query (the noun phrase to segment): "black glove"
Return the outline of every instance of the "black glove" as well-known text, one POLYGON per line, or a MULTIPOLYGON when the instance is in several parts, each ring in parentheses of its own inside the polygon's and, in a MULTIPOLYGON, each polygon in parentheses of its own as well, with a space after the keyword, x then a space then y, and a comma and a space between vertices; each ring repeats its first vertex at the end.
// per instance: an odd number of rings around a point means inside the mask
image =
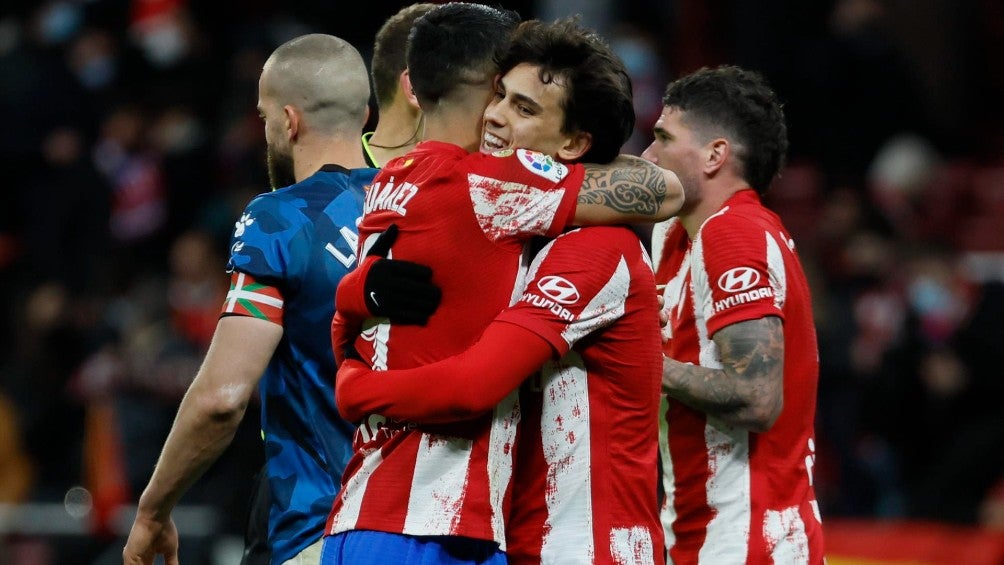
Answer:
POLYGON ((431 315, 439 306, 441 299, 441 289, 431 281, 433 271, 427 266, 409 261, 386 258, 398 234, 397 224, 392 224, 385 232, 381 234, 366 256, 368 261, 372 257, 380 257, 369 266, 364 283, 365 304, 371 315, 378 317, 387 317, 393 323, 425 325, 431 315))

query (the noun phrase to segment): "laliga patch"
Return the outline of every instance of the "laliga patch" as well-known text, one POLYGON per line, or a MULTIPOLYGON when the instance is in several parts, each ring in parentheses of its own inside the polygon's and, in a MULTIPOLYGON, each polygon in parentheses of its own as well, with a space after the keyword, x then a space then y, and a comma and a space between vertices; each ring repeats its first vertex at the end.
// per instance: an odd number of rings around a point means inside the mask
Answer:
POLYGON ((512 149, 505 149, 501 150, 495 151, 491 153, 493 157, 503 158, 511 156, 515 151, 512 149))
POLYGON ((519 160, 527 170, 552 182, 556 183, 568 175, 568 168, 562 164, 555 161, 550 156, 540 153, 523 149, 519 149, 515 151, 519 160))

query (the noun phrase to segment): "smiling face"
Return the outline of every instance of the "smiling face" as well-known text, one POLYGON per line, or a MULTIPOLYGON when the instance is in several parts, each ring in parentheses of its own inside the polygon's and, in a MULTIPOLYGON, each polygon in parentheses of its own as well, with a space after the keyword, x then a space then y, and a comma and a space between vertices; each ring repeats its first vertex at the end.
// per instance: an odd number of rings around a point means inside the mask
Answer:
POLYGON ((566 85, 564 77, 556 77, 548 83, 542 82, 538 66, 525 63, 518 65, 496 80, 494 97, 485 110, 482 132, 481 152, 486 153, 512 148, 525 148, 544 153, 565 161, 576 160, 588 147, 588 136, 581 133, 568 134, 561 130, 566 116, 563 106, 566 94, 566 85))

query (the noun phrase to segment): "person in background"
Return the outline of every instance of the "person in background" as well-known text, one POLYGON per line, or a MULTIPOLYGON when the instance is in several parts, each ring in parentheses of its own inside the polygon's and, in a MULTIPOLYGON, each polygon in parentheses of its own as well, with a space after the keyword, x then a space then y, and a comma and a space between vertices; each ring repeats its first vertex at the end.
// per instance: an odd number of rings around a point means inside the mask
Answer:
POLYGON ((369 166, 378 168, 391 159, 402 155, 414 148, 421 138, 423 121, 421 110, 412 90, 405 57, 408 36, 415 20, 434 8, 436 4, 426 2, 412 4, 403 8, 386 20, 376 34, 370 68, 374 93, 379 113, 375 130, 362 135, 363 148, 369 166))
POLYGON ((785 117, 774 93, 760 74, 733 66, 702 69, 668 84, 663 100, 664 108, 654 128, 654 140, 641 156, 678 173, 687 196, 683 207, 666 232, 655 281, 664 285, 665 308, 663 389, 668 398, 661 443, 665 494, 663 521, 669 558, 675 564, 735 563, 768 564, 824 563, 822 523, 813 487, 815 452, 814 425, 819 364, 810 292, 793 240, 777 216, 760 202, 781 167, 788 146, 785 117))

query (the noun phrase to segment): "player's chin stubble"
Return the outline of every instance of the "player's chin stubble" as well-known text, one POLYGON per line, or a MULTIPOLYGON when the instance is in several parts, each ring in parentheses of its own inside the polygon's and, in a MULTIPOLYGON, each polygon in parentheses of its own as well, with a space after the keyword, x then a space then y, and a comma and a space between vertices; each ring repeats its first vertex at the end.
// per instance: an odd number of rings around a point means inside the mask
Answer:
POLYGON ((267 166, 270 184, 273 190, 285 187, 295 183, 294 169, 292 155, 283 153, 273 146, 269 145, 266 152, 267 160, 267 166))

